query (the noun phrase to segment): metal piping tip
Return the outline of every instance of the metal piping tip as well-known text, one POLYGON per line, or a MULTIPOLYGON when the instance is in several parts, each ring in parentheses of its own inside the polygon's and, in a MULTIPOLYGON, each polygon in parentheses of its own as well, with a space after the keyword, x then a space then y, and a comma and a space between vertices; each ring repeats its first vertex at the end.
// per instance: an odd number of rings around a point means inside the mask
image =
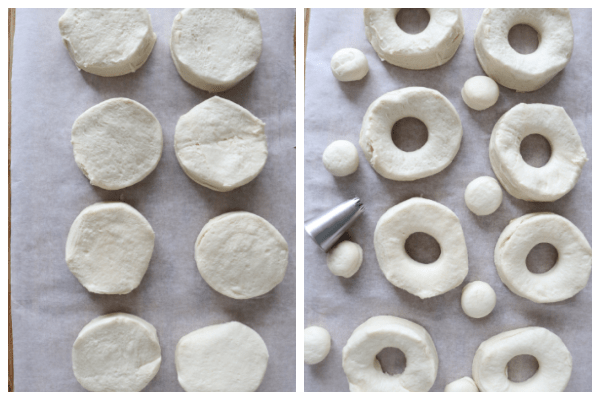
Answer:
POLYGON ((355 220, 364 212, 364 208, 363 204, 359 198, 355 198, 344 202, 321 215, 306 222, 305 223, 305 229, 308 234, 317 244, 320 248, 326 252, 331 248, 355 220))

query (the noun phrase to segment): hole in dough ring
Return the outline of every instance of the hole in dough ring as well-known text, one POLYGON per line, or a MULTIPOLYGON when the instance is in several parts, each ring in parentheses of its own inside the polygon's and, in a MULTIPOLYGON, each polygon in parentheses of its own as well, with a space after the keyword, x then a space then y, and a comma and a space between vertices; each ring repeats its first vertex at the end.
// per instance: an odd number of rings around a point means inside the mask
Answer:
POLYGON ((537 303, 544 303, 557 302, 573 297, 586 286, 591 272, 592 260, 592 250, 584 235, 575 225, 565 218, 555 214, 546 212, 528 214, 511 221, 501 234, 495 249, 494 259, 498 273, 503 283, 514 293, 537 303), (535 274, 529 271, 526 265, 526 258, 530 251, 539 243, 549 243, 557 249, 558 259, 553 268, 543 274, 535 274))
POLYGON ((438 355, 432 339, 428 332, 421 326, 408 320, 392 316, 374 316, 355 329, 343 350, 343 368, 349 383, 350 391, 357 392, 407 392, 428 391, 432 386, 437 375, 438 363, 438 355), (388 347, 397 348, 406 355, 406 367, 403 373, 395 375, 391 375, 384 373, 376 356, 381 350, 388 347))
POLYGON ((525 104, 521 103, 513 107, 502 116, 494 126, 490 141, 489 154, 492 168, 503 187, 513 196, 522 200, 550 202, 558 200, 572 189, 578 181, 583 166, 588 160, 578 133, 572 121, 562 107, 543 104, 525 104), (548 162, 541 169, 531 166, 525 162, 520 152, 521 141, 530 134, 539 134, 548 140, 553 151, 548 162))
POLYGON ((459 150, 463 132, 460 119, 455 109, 445 96, 436 90, 420 87, 409 87, 386 93, 371 104, 364 116, 361 130, 359 143, 368 161, 379 174, 388 179, 399 181, 411 181, 433 175, 441 171, 451 163, 459 150), (416 151, 406 152, 396 147, 392 139, 392 128, 397 121, 408 117, 417 118, 425 124, 428 130, 428 141, 416 151))
POLYGON ((448 208, 434 201, 421 198, 411 198, 391 208, 379 219, 375 231, 374 239, 376 254, 379 265, 387 279, 394 285, 411 293, 421 298, 427 298, 442 294, 460 285, 468 273, 468 255, 463 231, 458 217, 448 208), (428 264, 419 263, 411 258, 406 252, 404 244, 407 238, 412 234, 418 232, 424 232, 437 240, 440 246, 441 254, 435 262, 428 264))
POLYGON ((367 38, 380 58, 394 65, 411 70, 421 70, 433 68, 442 65, 451 59, 457 50, 464 35, 464 27, 461 8, 426 8, 431 17, 426 29, 417 34, 410 34, 403 31, 395 21, 400 8, 364 8, 364 17, 365 31, 367 38))
POLYGON ((495 392, 512 391, 516 392, 533 391, 564 391, 570 379, 572 368, 572 356, 563 342, 557 335, 542 327, 527 327, 501 333, 483 342, 476 352, 472 366, 473 378, 481 392, 495 392), (536 358, 539 364, 537 372, 529 379, 523 382, 513 382, 509 380, 506 372, 508 362, 513 358, 522 354, 530 355, 536 358))
POLYGON ((484 11, 476 29, 474 42, 477 57, 484 71, 499 84, 520 92, 527 92, 536 90, 542 87, 564 68, 571 58, 574 39, 571 17, 568 9, 517 9, 488 9, 484 11), (529 25, 538 32, 539 40, 539 45, 536 51, 530 54, 520 54, 510 46, 508 36, 510 29, 519 24, 529 25))

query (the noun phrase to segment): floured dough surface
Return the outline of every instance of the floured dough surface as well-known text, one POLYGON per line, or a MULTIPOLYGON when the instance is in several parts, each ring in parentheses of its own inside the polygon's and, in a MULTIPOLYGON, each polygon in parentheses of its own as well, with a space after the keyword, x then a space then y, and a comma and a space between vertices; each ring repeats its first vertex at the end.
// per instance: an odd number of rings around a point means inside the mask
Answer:
POLYGON ((116 190, 128 187, 142 180, 154 170, 160 160, 163 144, 163 136, 160 124, 154 115, 145 107, 139 103, 127 98, 112 98, 92 107, 79 116, 73 125, 71 141, 77 165, 89 180, 91 184, 108 190, 116 190))
POLYGON ((82 329, 74 343, 72 353, 73 371, 77 380, 86 390, 98 392, 126 392, 141 391, 154 377, 160 368, 161 360, 161 350, 155 328, 148 322, 134 315, 123 313, 114 313, 95 318, 82 329))
POLYGON ((365 77, 369 70, 368 62, 363 52, 354 48, 344 48, 337 51, 333 56, 330 64, 333 75, 341 82, 357 81, 365 77))
POLYGON ((202 229, 195 244, 195 257, 198 269, 205 281, 215 290, 229 297, 239 299, 246 299, 262 295, 270 291, 283 280, 288 262, 288 244, 276 228, 263 218, 248 212, 229 212, 210 220, 202 229))
POLYGON ((213 190, 221 192, 230 191, 251 181, 263 170, 268 154, 266 136, 264 132, 264 123, 242 107, 228 100, 215 96, 198 105, 180 118, 175 129, 174 145, 177 158, 184 172, 194 181, 213 190))
POLYGON ((184 80, 194 86, 210 92, 219 92, 229 89, 247 76, 255 69, 262 51, 262 34, 258 13, 252 8, 187 8, 178 13, 173 24, 170 43, 172 58, 179 73, 184 80))
POLYGON ((134 208, 124 203, 118 202, 101 202, 85 208, 74 221, 69 232, 66 247, 66 261, 69 268, 82 285, 91 292, 103 294, 125 294, 130 292, 139 285, 148 267, 153 250, 155 235, 148 221, 134 208))
POLYGON ((178 342, 175 353, 175 361, 179 383, 185 391, 212 392, 251 392, 257 390, 265 374, 269 357, 267 348, 263 340, 258 333, 244 324, 235 321, 222 324, 214 325, 199 329, 182 337, 178 342))
POLYGON ((64 43, 78 68, 90 73, 106 77, 110 77, 124 75, 135 71, 145 63, 151 52, 156 41, 157 37, 152 28, 150 16, 146 9, 140 8, 106 9, 69 8, 59 20, 59 29, 64 43))

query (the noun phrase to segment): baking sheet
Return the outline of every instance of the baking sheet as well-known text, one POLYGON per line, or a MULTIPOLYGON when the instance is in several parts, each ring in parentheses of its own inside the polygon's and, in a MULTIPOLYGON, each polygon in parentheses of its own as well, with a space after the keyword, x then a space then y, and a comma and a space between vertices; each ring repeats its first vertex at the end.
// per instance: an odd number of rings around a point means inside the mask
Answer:
POLYGON ((120 311, 135 314, 156 326, 162 350, 162 366, 145 391, 180 391, 174 363, 174 351, 178 340, 191 331, 213 324, 237 320, 256 330, 266 343, 271 357, 259 391, 295 391, 295 77, 293 40, 295 13, 293 9, 258 9, 263 32, 263 52, 256 70, 235 87, 218 95, 243 106, 266 123, 269 155, 265 168, 254 181, 229 193, 217 193, 190 180, 180 168, 173 149, 173 135, 178 118, 211 95, 188 84, 180 78, 171 59, 169 44, 172 22, 179 9, 149 9, 158 40, 146 64, 135 73, 115 78, 104 78, 77 70, 61 40, 57 23, 64 9, 18 9, 17 13, 12 82, 12 318, 14 341, 14 386, 17 391, 83 391, 72 373, 71 348, 78 333, 88 322, 99 315, 120 311), (64 260, 65 243, 70 226, 81 210, 95 202, 121 200, 133 206, 147 218, 156 233, 155 247, 148 270, 139 287, 128 295, 101 295, 89 293, 69 271, 64 260), (164 145, 162 157, 155 171, 140 183, 120 191, 108 191, 92 186, 75 164, 70 140, 72 124, 82 112, 104 100, 122 96, 140 102, 155 114, 163 129, 164 145), (203 281, 195 265, 193 249, 197 235, 210 218, 234 210, 250 211, 264 217, 280 231, 289 245, 289 265, 283 282, 266 295, 250 300, 234 300, 217 293, 203 281))
MULTIPOLYGON (((592 68, 591 9, 571 9, 575 39, 573 55, 565 69, 541 89, 530 93, 518 93, 500 86, 500 99, 495 106, 485 111, 472 111, 462 101, 460 91, 465 81, 474 75, 485 75, 476 58, 473 43, 475 29, 483 9, 463 9, 465 35, 455 56, 447 64, 431 70, 411 71, 380 61, 365 35, 361 9, 312 9, 308 37, 305 100, 305 219, 311 218, 353 196, 358 196, 365 202, 366 212, 349 231, 350 236, 364 249, 364 261, 357 274, 349 279, 334 276, 328 270, 324 253, 305 234, 305 326, 318 325, 328 329, 332 337, 332 351, 322 363, 304 367, 305 391, 348 391, 348 384, 342 368, 342 350, 354 329, 374 315, 392 315, 406 318, 425 327, 435 342, 439 358, 438 376, 431 391, 442 391, 449 382, 471 374, 471 364, 476 350, 481 342, 501 332, 531 325, 546 327, 561 337, 573 356, 573 371, 566 391, 592 391, 592 278, 582 291, 573 298, 554 304, 537 304, 513 294, 499 279, 493 261, 494 247, 501 232, 512 219, 531 212, 550 211, 568 218, 592 241, 592 127, 591 74, 592 68), (464 191, 470 180, 483 175, 494 176, 488 157, 488 148, 491 131, 498 118, 513 106, 521 102, 554 104, 564 107, 579 132, 589 159, 575 188, 567 195, 554 203, 534 203, 517 200, 506 192, 501 206, 493 215, 478 218, 468 210, 464 201, 464 191), (423 86, 438 90, 449 99, 460 115, 464 132, 460 150, 451 165, 437 175, 411 182, 396 182, 383 178, 372 169, 358 145, 362 119, 367 108, 378 97, 390 91, 409 86, 423 86), (374 252, 373 235, 378 218, 390 207, 417 195, 447 205, 460 219, 466 240, 469 258, 469 274, 458 288, 439 296, 422 300, 390 284, 380 270, 374 252), (357 172, 345 178, 334 178, 323 167, 321 157, 327 145, 337 139, 349 140, 359 148, 360 164, 357 172), (362 81, 348 83, 338 82, 331 73, 329 63, 334 52, 343 47, 354 47, 364 52, 369 62, 370 72, 362 81), (497 296, 497 306, 487 318, 471 319, 463 313, 460 304, 461 291, 467 282, 483 280, 493 287, 497 296)), ((520 368, 513 369, 522 378, 535 367, 520 368)))

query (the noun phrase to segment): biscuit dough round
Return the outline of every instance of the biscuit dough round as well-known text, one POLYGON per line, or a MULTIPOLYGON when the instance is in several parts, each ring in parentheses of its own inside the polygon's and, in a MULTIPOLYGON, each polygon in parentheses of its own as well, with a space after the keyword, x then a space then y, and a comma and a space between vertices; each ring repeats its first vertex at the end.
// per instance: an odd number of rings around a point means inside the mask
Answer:
POLYGON ((500 186, 497 180, 488 176, 483 176, 475 179, 468 184, 465 193, 465 201, 468 208, 475 214, 479 216, 484 216, 489 215, 496 211, 501 205, 503 196, 500 186))
POLYGON ((461 91, 461 95, 465 103, 471 108, 478 111, 488 109, 496 103, 499 97, 499 89, 497 83, 492 79, 486 76, 474 76, 466 81, 461 91))
POLYGON ((446 385, 444 391, 445 392, 479 392, 478 388, 472 378, 468 377, 463 377, 446 385))
POLYGON ((566 66, 571 57, 574 41, 573 27, 569 10, 556 8, 489 8, 484 11, 476 29, 474 42, 477 58, 484 72, 501 85, 520 92, 529 92, 539 89, 547 83, 566 66), (512 48, 508 40, 509 31, 515 26, 520 24, 528 25, 537 31, 539 39, 539 45, 536 51, 530 54, 521 54, 512 48))
POLYGON ((155 233, 147 220, 134 208, 124 203, 118 202, 100 202, 85 208, 77 217, 71 227, 67 238, 66 249, 66 262, 71 272, 88 291, 101 294, 126 294, 138 287, 147 270, 154 246, 155 233))
POLYGON ((460 285, 468 273, 468 258, 466 244, 462 228, 459 219, 450 209, 434 201, 421 198, 411 198, 391 208, 382 215, 376 226, 374 237, 374 242, 376 254, 379 265, 388 281, 394 285, 409 292, 421 298, 428 298, 442 294, 460 285), (405 243, 409 236, 417 232, 423 232, 433 237, 440 245, 441 254, 435 262, 429 264, 425 264, 415 261, 406 253, 405 243))
POLYGON ((266 136, 264 132, 265 124, 241 106, 220 97, 215 96, 204 101, 179 118, 175 131, 174 142, 175 152, 180 165, 185 173, 198 184, 220 192, 226 192, 249 183, 261 172, 266 162, 268 153, 266 136))
POLYGON ((417 34, 410 34, 402 31, 396 22, 396 17, 400 8, 364 8, 364 17, 365 31, 367 38, 382 61, 404 68, 414 70, 430 69, 444 64, 452 58, 457 50, 464 35, 464 27, 461 8, 427 8, 430 18, 429 23, 423 31, 417 34))
POLYGON ((212 219, 202 228, 195 245, 195 257, 198 269, 202 277, 213 289, 222 294, 235 299, 247 299, 262 295, 270 291, 283 280, 288 262, 288 244, 276 228, 264 219, 252 213, 239 211, 226 213, 212 219))
POLYGON ((466 285, 463 289, 461 297, 461 306, 466 315, 472 318, 481 318, 490 314, 494 308, 496 303, 496 294, 492 287, 487 283, 480 281, 474 281, 466 285))
POLYGON ((304 330, 304 362, 310 365, 319 363, 324 360, 329 353, 331 345, 331 338, 329 332, 324 328, 316 326, 312 326, 304 330))
POLYGON ((592 250, 587 240, 581 231, 572 223, 564 217, 548 212, 527 214, 511 221, 501 234, 495 247, 494 260, 499 275, 503 283, 514 293, 537 303, 548 303, 561 301, 573 297, 586 286, 591 273, 592 263, 592 250), (558 253, 558 259, 555 265, 547 272, 540 274, 536 274, 529 271, 526 264, 527 255, 539 243, 548 243, 555 247, 558 253))
POLYGON ((142 8, 102 9, 80 8, 70 8, 59 18, 59 29, 64 43, 77 67, 89 73, 105 77, 111 77, 123 75, 134 72, 144 64, 151 53, 157 37, 152 28, 150 15, 147 10, 142 8))
POLYGON ((162 153, 163 143, 162 129, 154 114, 141 104, 130 99, 124 98, 113 98, 93 106, 80 115, 73 124, 71 140, 76 163, 85 176, 89 179, 91 184, 109 190, 117 190, 131 186, 147 177, 157 166, 162 153))
POLYGON ((341 82, 356 81, 365 77, 369 70, 368 62, 363 52, 354 48, 344 48, 337 51, 333 56, 330 64, 333 75, 341 82))
POLYGON ((148 322, 136 316, 125 313, 114 313, 98 317, 89 322, 81 331, 74 342, 72 352, 72 362, 74 375, 80 384, 89 391, 100 392, 130 392, 141 391, 152 380, 159 370, 161 362, 161 350, 155 328, 148 322))
POLYGON ((428 391, 432 386, 437 375, 438 363, 437 351, 431 337, 423 327, 408 320, 392 316, 374 316, 355 329, 343 350, 343 369, 346 374, 351 392, 409 392, 428 391), (406 368, 402 374, 391 375, 383 372, 380 364, 376 357, 379 352, 388 347, 397 348, 406 355, 406 368))
POLYGON ((521 200, 547 202, 556 201, 569 192, 577 183, 583 166, 588 160, 579 135, 572 121, 562 107, 544 104, 521 104, 513 107, 502 116, 494 126, 490 141, 489 155, 492 168, 503 187, 513 196, 521 200), (520 152, 520 145, 524 138, 532 134, 540 134, 550 143, 552 154, 547 164, 539 168, 531 166, 525 162, 520 152))
POLYGON ((363 259, 363 250, 359 244, 346 240, 335 246, 327 255, 327 264, 329 269, 334 275, 349 278, 355 274, 361 266, 363 259))
POLYGON ((564 391, 570 379, 572 368, 572 358, 570 352, 563 342, 557 335, 542 327, 527 327, 501 333, 483 342, 477 350, 472 365, 473 377, 479 389, 483 392, 533 392, 564 391), (523 382, 513 382, 509 380, 506 372, 508 362, 513 358, 520 355, 532 355, 538 360, 539 367, 536 373, 530 378, 523 382))
POLYGON ((357 170, 359 163, 359 159, 358 152, 353 143, 345 140, 337 140, 328 145, 323 154, 322 160, 325 167, 331 174, 337 177, 343 177, 352 174, 357 170))
POLYGON ((259 334, 249 327, 241 323, 234 321, 228 323, 213 325, 199 329, 184 336, 178 342, 175 352, 175 363, 179 383, 186 392, 252 392, 257 390, 265 374, 269 357, 268 351, 265 343, 259 334))
POLYGON ((178 13, 173 22, 170 44, 172 58, 179 74, 187 82, 196 87, 213 93, 224 91, 234 86, 252 72, 256 67, 262 52, 262 34, 258 13, 252 8, 186 8, 178 13))
POLYGON ((369 107, 363 119, 359 143, 368 161, 379 174, 386 178, 398 181, 411 181, 433 175, 441 171, 450 164, 458 152, 463 134, 462 125, 458 114, 448 99, 436 90, 420 87, 409 87, 387 93, 375 100, 369 107), (428 130, 428 140, 420 149, 410 152, 406 152, 396 147, 392 139, 392 128, 397 121, 408 117, 417 118, 425 124, 428 130))

